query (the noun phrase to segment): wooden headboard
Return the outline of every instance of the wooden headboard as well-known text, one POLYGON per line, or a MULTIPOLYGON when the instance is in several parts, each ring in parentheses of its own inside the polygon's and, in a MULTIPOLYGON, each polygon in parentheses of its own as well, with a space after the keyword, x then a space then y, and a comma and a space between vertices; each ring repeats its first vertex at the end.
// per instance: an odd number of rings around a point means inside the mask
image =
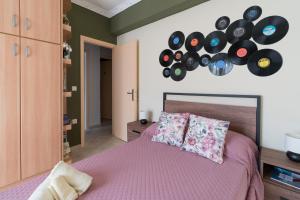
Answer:
POLYGON ((229 129, 245 135, 249 137, 256 142, 259 148, 260 146, 260 133, 261 129, 260 124, 261 97, 257 95, 239 95, 217 94, 205 94, 183 93, 169 93, 167 92, 163 94, 163 107, 164 111, 169 112, 187 112, 206 117, 229 121, 230 121, 230 125, 229 129), (225 98, 233 98, 250 99, 254 99, 256 103, 255 107, 218 104, 204 103, 195 102, 178 100, 168 100, 168 96, 193 96, 206 97, 218 98, 216 97, 225 98))

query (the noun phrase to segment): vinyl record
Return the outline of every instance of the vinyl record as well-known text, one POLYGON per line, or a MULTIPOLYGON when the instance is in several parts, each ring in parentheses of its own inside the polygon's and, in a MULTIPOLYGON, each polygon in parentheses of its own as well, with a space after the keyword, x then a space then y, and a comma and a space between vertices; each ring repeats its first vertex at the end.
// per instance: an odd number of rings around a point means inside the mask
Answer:
POLYGON ((248 21, 254 21, 260 17, 262 13, 262 11, 261 7, 257 6, 252 6, 247 9, 246 10, 243 15, 243 18, 248 21))
POLYGON ((199 65, 199 54, 196 52, 188 52, 183 55, 182 62, 188 71, 192 71, 196 69, 199 65))
POLYGON ((174 53, 174 57, 175 61, 179 62, 180 61, 181 61, 183 56, 183 52, 181 51, 177 51, 174 53))
POLYGON ((257 51, 250 56, 248 60, 248 68, 251 73, 258 76, 269 76, 274 74, 278 71, 279 71, 282 65, 283 61, 282 62, 282 57, 279 52, 276 51, 271 49, 264 49, 257 51))
POLYGON ((215 26, 217 30, 224 30, 229 26, 230 22, 230 18, 226 16, 223 16, 221 17, 216 21, 215 26))
POLYGON ((171 72, 170 74, 171 78, 175 81, 180 81, 184 79, 186 75, 187 71, 185 67, 184 67, 182 63, 175 63, 171 68, 171 72))
POLYGON ((233 64, 231 63, 227 54, 225 53, 219 53, 212 57, 211 62, 209 64, 209 69, 211 73, 217 76, 222 76, 227 74, 230 73, 233 68, 233 64))
POLYGON ((197 52, 198 51, 203 47, 204 43, 204 35, 202 33, 198 32, 194 32, 190 34, 187 38, 185 42, 185 48, 189 51, 193 51, 197 52))
POLYGON ((171 71, 170 68, 164 68, 163 71, 163 75, 165 78, 169 78, 170 76, 171 71))
POLYGON ((229 47, 228 54, 230 61, 234 64, 239 65, 243 65, 247 64, 248 59, 253 53, 257 51, 257 45, 253 42, 249 40, 245 40, 234 43, 230 48, 229 47))
POLYGON ((165 67, 170 66, 173 62, 173 52, 171 50, 167 49, 166 49, 162 51, 159 57, 159 61, 161 65, 165 67))
POLYGON ((205 50, 209 53, 214 53, 212 54, 218 53, 224 49, 226 47, 227 41, 225 33, 224 33, 221 31, 215 31, 211 33, 205 38, 205 42, 204 46, 205 50))
POLYGON ((244 19, 241 19, 234 22, 227 28, 226 32, 227 40, 232 44, 238 41, 247 40, 251 38, 254 25, 253 24, 253 23, 244 19))
POLYGON ((211 59, 210 55, 206 54, 205 54, 201 56, 199 60, 199 64, 203 67, 208 66, 211 60, 211 59))
POLYGON ((252 37, 257 43, 266 45, 275 43, 281 40, 287 33, 289 29, 289 25, 288 21, 284 18, 279 16, 271 16, 265 18, 261 20, 256 24, 254 28, 252 37))
POLYGON ((183 46, 185 39, 184 33, 180 31, 175 31, 177 32, 172 33, 169 39, 168 43, 170 48, 174 50, 180 49, 183 46))

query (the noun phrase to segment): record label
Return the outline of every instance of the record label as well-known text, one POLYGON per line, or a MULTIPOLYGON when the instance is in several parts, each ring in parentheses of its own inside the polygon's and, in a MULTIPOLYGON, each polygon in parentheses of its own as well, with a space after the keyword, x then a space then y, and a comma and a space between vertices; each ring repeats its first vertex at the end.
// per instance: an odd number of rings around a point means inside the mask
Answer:
POLYGON ((181 60, 183 56, 183 55, 182 51, 179 51, 175 52, 174 56, 175 54, 174 58, 177 62, 180 61, 181 61, 181 60))
POLYGON ((219 53, 212 57, 212 58, 209 64, 209 69, 211 73, 217 76, 222 76, 227 74, 231 72, 233 68, 233 64, 231 63, 227 54, 223 53, 219 53))
POLYGON ((170 57, 168 55, 164 55, 163 58, 164 61, 167 62, 169 61, 170 57))
POLYGON ((220 43, 220 39, 218 38, 214 38, 210 41, 210 45, 213 47, 215 47, 219 45, 220 43))
POLYGON ((230 24, 230 20, 229 17, 225 16, 221 17, 216 21, 215 26, 217 30, 222 30, 226 29, 229 25, 230 24))
POLYGON ((199 64, 203 67, 208 66, 210 62, 211 58, 208 54, 205 54, 201 56, 199 60, 199 64))
POLYGON ((246 56, 248 52, 246 48, 240 48, 239 50, 238 48, 236 55, 237 53, 237 56, 241 58, 246 56))
POLYGON ((168 40, 169 47, 173 50, 176 50, 181 48, 184 43, 185 39, 185 38, 184 34, 180 31, 175 31, 174 34, 173 32, 169 38, 169 42, 168 40))
POLYGON ((260 44, 266 45, 271 44, 273 44, 279 41, 284 38, 287 33, 289 29, 289 25, 288 21, 284 18, 280 16, 271 16, 263 19, 258 22, 254 27, 252 36, 255 41, 260 44))
POLYGON ((272 49, 264 49, 257 51, 250 56, 248 60, 248 68, 251 73, 258 76, 269 76, 274 74, 279 71, 281 67, 283 62, 280 53, 272 49))
POLYGON ((199 43, 199 40, 197 39, 192 39, 191 44, 192 47, 196 47, 199 43))
POLYGON ((262 11, 261 7, 257 6, 252 6, 248 8, 244 13, 243 18, 248 21, 254 21, 260 17, 262 13, 262 11))

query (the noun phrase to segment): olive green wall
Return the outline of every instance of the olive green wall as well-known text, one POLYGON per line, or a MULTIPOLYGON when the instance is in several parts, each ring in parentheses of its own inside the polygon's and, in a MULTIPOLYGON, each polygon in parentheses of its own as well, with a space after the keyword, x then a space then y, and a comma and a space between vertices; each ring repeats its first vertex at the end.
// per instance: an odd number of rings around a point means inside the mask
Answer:
MULTIPOLYGON (((126 32, 130 31, 158 20, 176 13, 187 9, 204 2, 209 0, 143 0, 115 16, 111 18, 111 32, 116 35, 120 35, 126 32)), ((196 22, 197 22, 197 19, 190 19, 196 22)))
POLYGON ((81 7, 75 4, 72 4, 72 8, 68 14, 69 19, 71 23, 72 29, 72 35, 71 44, 73 51, 71 56, 72 60, 72 66, 68 70, 67 77, 68 89, 71 90, 72 85, 77 86, 78 90, 77 92, 73 92, 72 98, 68 98, 67 103, 68 114, 71 119, 78 118, 78 124, 73 126, 73 128, 68 135, 68 138, 72 146, 80 144, 80 128, 81 130, 80 121, 80 71, 80 35, 88 36, 89 37, 112 43, 116 43, 116 36, 110 33, 110 23, 109 19, 91 11, 81 7))

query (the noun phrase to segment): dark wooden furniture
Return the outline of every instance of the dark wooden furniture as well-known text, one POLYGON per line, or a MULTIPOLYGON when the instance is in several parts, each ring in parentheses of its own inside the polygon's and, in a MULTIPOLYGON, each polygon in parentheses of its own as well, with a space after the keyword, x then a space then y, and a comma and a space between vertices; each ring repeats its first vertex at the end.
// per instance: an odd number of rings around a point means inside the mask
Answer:
POLYGON ((127 123, 127 142, 129 142, 139 137, 141 133, 151 125, 154 123, 150 122, 147 122, 149 123, 142 125, 144 124, 142 124, 138 121, 133 121, 135 122, 131 122, 127 123))
POLYGON ((184 93, 171 93, 167 92, 163 94, 163 107, 164 111, 169 112, 186 112, 210 118, 220 119, 221 120, 230 121, 230 125, 229 129, 235 131, 244 135, 250 138, 260 147, 260 119, 261 97, 256 95, 241 95, 219 94, 206 94, 184 93), (211 98, 212 100, 219 99, 220 100, 228 98, 238 99, 242 101, 244 99, 250 100, 254 100, 256 105, 254 106, 247 106, 225 105, 214 103, 204 103, 181 100, 174 100, 174 96, 178 96, 182 99, 182 96, 187 99, 192 97, 196 97, 211 98))
POLYGON ((262 148, 261 151, 260 168, 261 176, 262 176, 265 188, 265 200, 300 200, 300 190, 284 184, 274 181, 270 179, 272 171, 275 167, 279 167, 296 172, 296 173, 300 173, 300 164, 289 160, 285 154, 284 152, 268 149, 266 148, 262 148))

